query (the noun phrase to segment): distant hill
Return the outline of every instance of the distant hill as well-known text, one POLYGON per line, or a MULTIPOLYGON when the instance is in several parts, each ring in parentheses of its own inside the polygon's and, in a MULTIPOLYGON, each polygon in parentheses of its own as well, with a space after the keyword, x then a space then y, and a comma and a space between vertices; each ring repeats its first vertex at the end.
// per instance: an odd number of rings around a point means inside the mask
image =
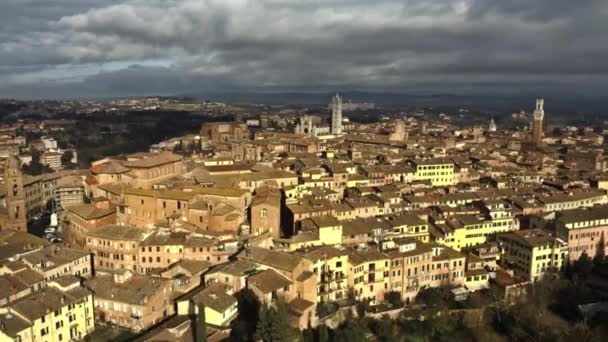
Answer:
MULTIPOLYGON (((438 94, 419 95, 415 94, 387 93, 361 92, 339 92, 345 101, 360 102, 374 102, 377 106, 446 107, 468 107, 483 108, 487 110, 501 112, 506 111, 533 110, 536 94, 511 96, 493 96, 438 94)), ((233 103, 276 105, 293 105, 324 106, 328 104, 331 98, 336 93, 320 92, 316 93, 302 92, 268 93, 240 92, 224 93, 187 94, 183 96, 233 103)), ((575 94, 548 94, 544 96, 547 112, 562 114, 595 114, 608 116, 608 102, 605 98, 597 97, 587 97, 575 94)))

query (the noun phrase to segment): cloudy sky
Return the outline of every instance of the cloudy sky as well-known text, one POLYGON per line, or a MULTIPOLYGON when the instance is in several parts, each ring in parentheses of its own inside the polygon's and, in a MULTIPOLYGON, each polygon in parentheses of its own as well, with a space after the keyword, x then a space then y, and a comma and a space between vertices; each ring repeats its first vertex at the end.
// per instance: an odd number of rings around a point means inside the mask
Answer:
POLYGON ((608 84, 608 1, 604 0, 0 0, 0 97, 104 97, 126 95, 174 94, 216 92, 328 91, 342 89, 367 91, 485 93, 567 92, 602 94, 608 84))

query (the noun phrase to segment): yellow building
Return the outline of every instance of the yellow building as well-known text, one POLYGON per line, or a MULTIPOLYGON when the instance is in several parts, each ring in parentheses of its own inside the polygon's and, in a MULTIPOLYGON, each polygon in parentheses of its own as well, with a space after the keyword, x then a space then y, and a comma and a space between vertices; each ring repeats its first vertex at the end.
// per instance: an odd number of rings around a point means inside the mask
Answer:
POLYGON ((389 290, 389 284, 390 280, 389 271, 389 257, 385 254, 374 248, 357 249, 353 248, 347 248, 349 265, 348 274, 348 286, 353 289, 355 298, 359 300, 369 300, 372 304, 382 302, 384 298, 384 293, 389 290))
POLYGON ((342 243, 342 224, 335 217, 331 216, 320 216, 311 218, 311 220, 314 224, 316 229, 318 232, 321 243, 325 245, 338 245, 342 243))
POLYGON ((475 291, 489 288, 490 284, 489 283, 490 275, 489 271, 485 269, 486 261, 478 256, 473 254, 467 255, 466 269, 464 283, 465 287, 471 292, 475 291))
POLYGON ((189 315, 198 313, 199 308, 204 307, 205 313, 205 322, 210 325, 221 327, 225 327, 229 325, 232 320, 238 315, 237 300, 232 294, 232 290, 229 285, 217 282, 203 288, 196 289, 177 300, 177 315, 189 315))
POLYGON ((412 163, 416 170, 415 175, 415 180, 430 180, 433 186, 446 186, 454 184, 454 164, 449 161, 437 159, 431 159, 427 160, 417 160, 412 162, 412 163))
POLYGON ((13 303, 9 307, 0 309, 0 320, 4 323, 0 329, 0 341, 39 341, 54 342, 80 340, 93 331, 95 327, 93 300, 93 296, 91 292, 80 286, 78 282, 73 283, 64 287, 59 286, 57 282, 51 282, 50 286, 29 295, 13 303))
POLYGON ((446 221, 444 232, 439 232, 435 229, 435 240, 439 243, 459 251, 463 248, 479 245, 487 242, 489 237, 499 233, 517 230, 519 229, 517 222, 513 215, 511 205, 502 201, 488 201, 484 202, 479 202, 480 213, 476 215, 470 214, 455 216, 446 221))
POLYGON ((568 259, 568 248, 566 242, 558 238, 552 236, 548 233, 540 229, 527 230, 517 231, 499 234, 497 238, 503 249, 503 259, 513 267, 515 274, 524 277, 532 282, 542 279, 545 272, 552 271, 558 271, 563 268, 568 259))
POLYGON ((410 215, 393 215, 385 217, 392 228, 391 237, 411 237, 423 242, 429 242, 429 232, 428 223, 423 220, 418 216, 409 214, 410 215))
POLYGON ((283 239, 275 239, 275 243, 290 251, 294 251, 305 248, 324 245, 342 245, 343 231, 342 223, 332 216, 325 215, 308 218, 301 221, 301 231, 289 238, 283 239))
POLYGON ((346 250, 339 247, 327 246, 315 247, 299 252, 303 257, 313 262, 313 271, 317 277, 317 303, 334 301, 347 297, 347 282, 349 265, 348 262, 348 254, 346 250))
POLYGON ((367 177, 361 175, 355 174, 351 174, 348 176, 347 187, 352 187, 369 186, 370 184, 370 179, 367 177))

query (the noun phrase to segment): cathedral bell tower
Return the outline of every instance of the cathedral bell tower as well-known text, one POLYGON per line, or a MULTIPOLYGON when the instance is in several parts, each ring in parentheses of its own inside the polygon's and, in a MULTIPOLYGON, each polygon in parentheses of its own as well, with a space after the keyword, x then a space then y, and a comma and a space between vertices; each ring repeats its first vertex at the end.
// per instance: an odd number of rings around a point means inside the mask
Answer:
POLYGON ((21 171, 19 160, 13 156, 9 156, 6 161, 4 177, 6 189, 6 195, 5 199, 8 218, 4 229, 27 232, 27 223, 23 175, 21 171))

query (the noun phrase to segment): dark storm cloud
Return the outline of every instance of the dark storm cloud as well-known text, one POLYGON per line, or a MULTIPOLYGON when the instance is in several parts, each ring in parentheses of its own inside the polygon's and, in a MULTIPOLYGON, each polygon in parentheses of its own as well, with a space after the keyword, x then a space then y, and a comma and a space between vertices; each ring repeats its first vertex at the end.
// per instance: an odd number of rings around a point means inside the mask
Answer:
POLYGON ((384 0, 380 1, 358 0, 89 0, 5 0, 0 5, 0 81, 0 92, 13 96, 42 96, 49 87, 53 96, 104 96, 155 93, 166 94, 215 90, 316 90, 340 88, 399 91, 434 90, 485 90, 502 91, 535 89, 547 83, 550 89, 573 87, 595 90, 608 73, 608 46, 604 43, 608 28, 604 19, 608 13, 608 1, 525 0, 384 0))

